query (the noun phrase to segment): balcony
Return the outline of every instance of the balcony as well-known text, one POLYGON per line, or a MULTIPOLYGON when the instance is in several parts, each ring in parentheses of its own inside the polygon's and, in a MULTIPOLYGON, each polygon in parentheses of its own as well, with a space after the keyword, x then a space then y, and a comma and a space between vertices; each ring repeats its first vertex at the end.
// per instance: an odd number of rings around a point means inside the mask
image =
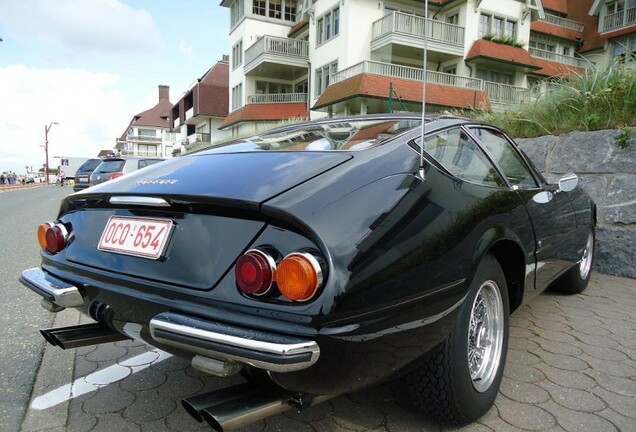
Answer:
POLYGON ((618 29, 636 24, 636 7, 632 7, 621 11, 606 15, 603 20, 602 25, 601 32, 604 32, 612 30, 618 29))
POLYGON ((194 114, 194 108, 192 107, 185 112, 185 120, 186 122, 192 118, 194 114))
MULTIPOLYGON (((366 73, 417 81, 423 81, 423 69, 371 61, 364 61, 341 71, 335 74, 331 77, 331 82, 336 83, 360 74, 366 73)), ((481 89, 481 79, 466 77, 428 70, 427 71, 427 81, 432 83, 474 89, 481 89)))
POLYGON ((198 143, 210 143, 211 138, 211 134, 209 133, 195 133, 188 136, 187 136, 186 140, 183 141, 183 143, 186 147, 193 144, 198 143))
POLYGON ((306 103, 308 99, 308 95, 305 93, 291 93, 287 94, 263 94, 247 95, 247 104, 254 104, 277 103, 300 103, 298 102, 306 103))
POLYGON ((162 140, 162 138, 154 136, 135 135, 129 134, 126 138, 128 142, 152 143, 160 143, 162 140))
POLYGON ((545 19, 539 20, 546 23, 564 28, 578 32, 583 32, 584 28, 584 24, 555 15, 550 14, 545 12, 545 19))
POLYGON ((460 26, 395 11, 372 23, 371 52, 387 50, 398 56, 404 55, 413 56, 412 50, 423 50, 425 32, 426 28, 428 37, 427 48, 429 52, 434 52, 441 56, 440 61, 448 60, 453 56, 463 56, 464 40, 464 28, 460 26))
MULTIPOLYGON (((487 81, 480 79, 427 70, 426 74, 427 82, 441 85, 485 91, 488 96, 490 103, 494 106, 513 106, 518 105, 522 102, 529 101, 531 97, 531 92, 525 88, 487 81)), ((365 61, 343 70, 331 76, 330 81, 334 84, 359 74, 366 73, 423 82, 423 69, 370 61, 365 61)))
POLYGON ((586 68, 589 64, 589 62, 583 59, 575 57, 563 55, 554 52, 530 47, 528 50, 530 54, 534 57, 551 61, 563 64, 582 68, 586 68))
POLYGON ((266 35, 261 37, 245 51, 244 71, 245 75, 256 75, 260 77, 284 79, 287 80, 295 80, 303 76, 307 75, 309 64, 309 46, 307 41, 266 35))

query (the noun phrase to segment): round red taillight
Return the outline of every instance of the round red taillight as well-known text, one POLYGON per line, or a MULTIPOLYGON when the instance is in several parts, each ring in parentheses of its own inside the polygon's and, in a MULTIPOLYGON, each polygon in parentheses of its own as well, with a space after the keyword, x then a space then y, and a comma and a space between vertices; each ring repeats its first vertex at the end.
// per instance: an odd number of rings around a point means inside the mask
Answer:
POLYGON ((112 180, 119 177, 123 176, 123 173, 121 172, 116 172, 114 173, 113 173, 108 176, 108 180, 112 180))
POLYGON ((262 295, 268 292, 272 285, 274 277, 275 265, 273 258, 259 250, 254 249, 248 251, 238 259, 235 268, 235 277, 237 285, 243 292, 254 295, 262 295))
POLYGON ((38 226, 37 232, 38 242, 42 248, 53 254, 57 253, 64 249, 68 244, 69 232, 63 224, 59 223, 48 222, 38 226))
POLYGON ((276 282, 281 293, 286 297, 293 301, 306 301, 310 299, 314 296, 322 282, 322 270, 317 260, 313 255, 306 253, 292 253, 288 255, 278 264, 276 274, 276 282))

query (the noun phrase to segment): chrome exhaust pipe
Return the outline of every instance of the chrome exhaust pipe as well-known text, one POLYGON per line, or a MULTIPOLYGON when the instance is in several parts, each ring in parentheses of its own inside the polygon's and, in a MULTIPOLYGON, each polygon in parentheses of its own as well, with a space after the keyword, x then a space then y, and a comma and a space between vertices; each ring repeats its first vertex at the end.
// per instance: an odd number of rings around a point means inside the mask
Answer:
POLYGON ((182 405, 194 418, 200 422, 204 420, 217 432, 223 432, 233 430, 242 427, 273 415, 281 413, 293 407, 304 408, 323 402, 331 398, 331 396, 322 396, 314 398, 304 398, 303 403, 292 393, 273 387, 259 387, 251 383, 246 383, 237 386, 221 389, 205 394, 182 400, 182 405))
POLYGON ((52 345, 60 347, 63 349, 67 349, 129 339, 130 338, 110 328, 104 326, 98 323, 87 324, 60 328, 56 328, 40 330, 41 335, 52 345))

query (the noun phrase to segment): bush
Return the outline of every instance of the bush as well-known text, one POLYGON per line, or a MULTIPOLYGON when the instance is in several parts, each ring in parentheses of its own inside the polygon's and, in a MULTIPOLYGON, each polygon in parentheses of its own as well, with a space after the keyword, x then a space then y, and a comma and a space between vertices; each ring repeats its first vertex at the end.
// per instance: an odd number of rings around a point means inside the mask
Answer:
MULTIPOLYGON (((567 77, 557 78, 546 83, 546 88, 531 102, 524 103, 516 111, 502 112, 494 112, 478 111, 467 115, 496 124, 515 137, 532 137, 549 134, 557 135, 575 130, 594 130, 625 127, 636 124, 636 69, 627 68, 621 63, 617 63, 602 72, 592 65, 583 74, 573 73, 567 77)), ((627 58, 627 63, 634 60, 627 58)))

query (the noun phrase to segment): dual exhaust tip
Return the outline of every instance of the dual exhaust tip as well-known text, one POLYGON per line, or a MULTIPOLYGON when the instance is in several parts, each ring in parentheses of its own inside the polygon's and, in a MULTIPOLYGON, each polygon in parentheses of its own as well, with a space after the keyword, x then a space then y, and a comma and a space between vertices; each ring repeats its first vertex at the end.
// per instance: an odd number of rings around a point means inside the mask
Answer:
POLYGON ((236 386, 217 390, 204 394, 182 400, 182 405, 191 416, 200 422, 206 421, 216 432, 222 432, 236 429, 273 415, 281 413, 295 406, 292 395, 274 387, 262 387, 249 383, 245 383, 236 386))

